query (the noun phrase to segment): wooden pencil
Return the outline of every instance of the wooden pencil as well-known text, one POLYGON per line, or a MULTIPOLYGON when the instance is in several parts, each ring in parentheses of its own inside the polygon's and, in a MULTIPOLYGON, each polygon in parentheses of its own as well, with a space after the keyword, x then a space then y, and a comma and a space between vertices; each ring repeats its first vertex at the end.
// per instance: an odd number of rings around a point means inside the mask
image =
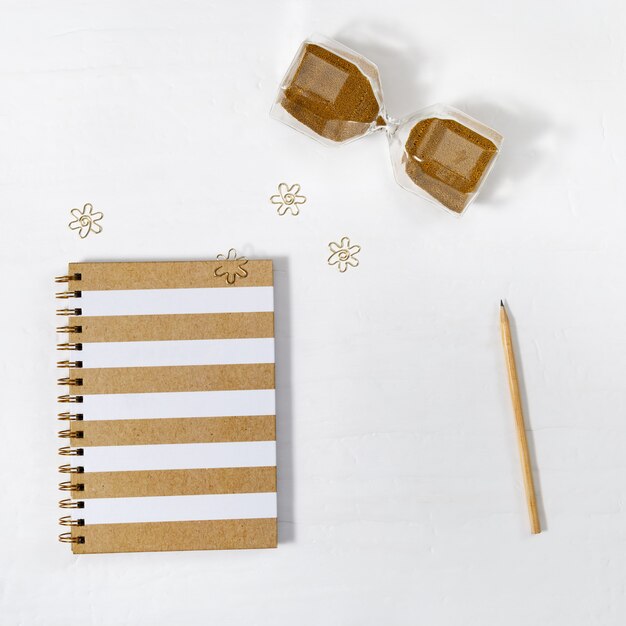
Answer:
POLYGON ((509 320, 504 304, 500 300, 500 322, 502 339, 507 367, 510 391, 515 417, 518 444, 521 461, 527 504, 530 518, 531 532, 536 535, 541 532, 533 477, 527 439, 516 365, 509 320))

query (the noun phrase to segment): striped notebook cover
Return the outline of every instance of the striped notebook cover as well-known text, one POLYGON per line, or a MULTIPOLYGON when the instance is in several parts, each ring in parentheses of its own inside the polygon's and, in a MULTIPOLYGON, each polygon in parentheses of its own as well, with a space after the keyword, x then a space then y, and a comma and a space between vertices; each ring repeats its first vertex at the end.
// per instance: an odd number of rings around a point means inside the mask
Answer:
POLYGON ((66 462, 61 466, 64 515, 59 522, 67 527, 60 537, 76 554, 93 553, 277 547, 277 535, 273 281, 272 261, 260 260, 245 263, 246 275, 229 284, 225 271, 237 272, 236 261, 120 263, 72 263, 58 282, 67 282, 67 290, 57 295, 66 305, 56 313, 68 319, 58 330, 61 335, 59 367, 67 373, 58 383, 69 388, 60 398, 60 417, 67 425, 59 434, 68 444, 59 449, 66 462))

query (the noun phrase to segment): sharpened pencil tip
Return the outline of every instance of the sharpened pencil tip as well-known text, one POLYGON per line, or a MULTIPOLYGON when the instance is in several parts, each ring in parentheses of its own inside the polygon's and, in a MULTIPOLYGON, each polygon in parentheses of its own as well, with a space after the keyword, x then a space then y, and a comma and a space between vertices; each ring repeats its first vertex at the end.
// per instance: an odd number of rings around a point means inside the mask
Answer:
POLYGON ((504 304, 502 300, 500 300, 500 306, 503 307, 504 307, 504 304))

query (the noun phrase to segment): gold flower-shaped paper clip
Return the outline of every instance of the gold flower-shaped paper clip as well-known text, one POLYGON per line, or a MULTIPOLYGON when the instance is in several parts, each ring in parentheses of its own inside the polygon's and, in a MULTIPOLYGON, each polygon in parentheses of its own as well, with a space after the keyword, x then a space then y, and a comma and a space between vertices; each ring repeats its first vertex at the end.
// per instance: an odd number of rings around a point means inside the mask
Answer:
POLYGON ((98 223, 103 217, 103 212, 94 212, 92 204, 88 203, 84 205, 82 210, 75 208, 71 209, 71 213, 75 219, 69 223, 69 228, 73 230, 79 230, 79 236, 84 239, 91 232, 97 234, 102 231, 102 226, 98 223))
POLYGON ((337 265, 340 272, 345 272, 349 266, 356 267, 359 265, 359 260, 355 257, 361 251, 361 246, 357 245, 351 245, 348 237, 345 236, 341 238, 340 243, 332 242, 328 244, 330 250, 332 254, 328 259, 328 265, 337 265))
POLYGON ((297 216, 300 210, 299 206, 306 202, 306 197, 299 194, 301 187, 298 183, 291 186, 283 182, 278 185, 278 194, 271 196, 270 200, 274 205, 278 205, 277 211, 280 216, 285 215, 288 210, 292 215, 297 216))
POLYGON ((234 268, 234 271, 226 269, 224 265, 218 266, 214 271, 214 277, 226 277, 226 281, 229 285, 233 285, 238 278, 245 278, 248 276, 248 272, 244 267, 248 261, 245 257, 237 257, 237 253, 235 249, 231 248, 226 256, 222 254, 217 255, 217 260, 222 261, 229 264, 229 267, 234 268))

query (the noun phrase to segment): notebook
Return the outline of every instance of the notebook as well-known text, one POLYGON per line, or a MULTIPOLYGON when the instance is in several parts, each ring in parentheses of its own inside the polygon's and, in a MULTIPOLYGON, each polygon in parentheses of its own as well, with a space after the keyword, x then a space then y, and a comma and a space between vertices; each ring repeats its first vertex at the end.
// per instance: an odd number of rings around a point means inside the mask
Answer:
POLYGON ((64 370, 58 383, 67 387, 59 398, 59 417, 67 425, 59 434, 67 444, 60 448, 63 497, 60 540, 70 544, 74 554, 95 553, 252 548, 269 548, 277 546, 277 525, 273 277, 271 260, 178 262, 70 263, 67 275, 56 278, 68 288, 57 295, 65 305, 56 313, 67 318, 57 330, 60 334, 58 366, 64 370))

